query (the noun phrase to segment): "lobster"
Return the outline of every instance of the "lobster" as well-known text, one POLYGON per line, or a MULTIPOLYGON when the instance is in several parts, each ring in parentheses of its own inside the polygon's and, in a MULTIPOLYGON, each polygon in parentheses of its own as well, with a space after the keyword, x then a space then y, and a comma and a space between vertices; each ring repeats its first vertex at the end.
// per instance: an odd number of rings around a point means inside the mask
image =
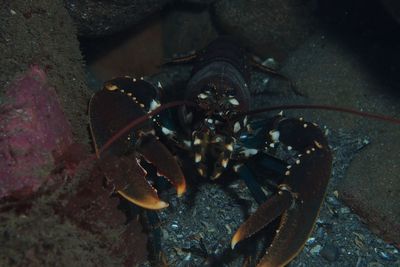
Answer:
POLYGON ((159 83, 156 87, 142 78, 120 77, 106 82, 102 90, 93 95, 89 104, 90 128, 101 169, 108 182, 113 184, 115 192, 125 199, 145 209, 159 210, 169 205, 159 198, 156 190, 146 178, 150 168, 155 168, 157 175, 167 179, 181 196, 186 190, 186 180, 179 161, 175 156, 177 150, 182 150, 189 156, 198 176, 215 180, 231 169, 244 181, 260 206, 239 228, 232 238, 231 247, 259 231, 278 219, 278 225, 273 238, 258 266, 283 266, 290 262, 301 250, 312 230, 324 197, 331 171, 332 157, 328 143, 321 129, 315 124, 299 119, 284 117, 281 113, 270 118, 251 116, 250 77, 251 67, 283 77, 274 71, 258 63, 242 48, 228 38, 219 38, 211 43, 204 49, 191 56, 174 59, 172 63, 193 63, 192 73, 185 90, 177 103, 165 103, 171 96, 159 83), (274 182, 272 187, 273 195, 267 198, 259 187, 250 186, 256 179, 252 165, 258 166, 257 170, 272 176, 274 182))

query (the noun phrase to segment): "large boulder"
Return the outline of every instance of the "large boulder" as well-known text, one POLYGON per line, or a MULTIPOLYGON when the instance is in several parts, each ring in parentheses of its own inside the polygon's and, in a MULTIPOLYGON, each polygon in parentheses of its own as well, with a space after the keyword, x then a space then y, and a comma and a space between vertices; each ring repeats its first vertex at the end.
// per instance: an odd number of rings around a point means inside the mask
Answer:
POLYGON ((225 33, 237 36, 256 53, 263 57, 272 57, 279 60, 283 59, 309 37, 314 28, 312 10, 304 1, 289 0, 277 1, 271 1, 259 0, 255 1, 233 0, 223 0, 215 3, 214 7, 215 19, 219 28, 225 33))
POLYGON ((5 91, 5 102, 0 108, 0 198, 7 197, 17 198, 26 197, 38 190, 40 186, 51 178, 51 173, 56 167, 56 160, 72 143, 72 132, 71 127, 62 110, 54 89, 47 84, 45 72, 37 66, 33 66, 29 71, 10 85, 5 91))

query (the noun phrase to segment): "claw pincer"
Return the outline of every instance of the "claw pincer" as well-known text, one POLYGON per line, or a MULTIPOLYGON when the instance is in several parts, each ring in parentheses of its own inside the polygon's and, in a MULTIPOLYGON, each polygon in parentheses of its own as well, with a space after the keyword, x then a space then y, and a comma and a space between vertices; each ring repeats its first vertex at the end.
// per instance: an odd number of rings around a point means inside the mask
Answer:
POLYGON ((239 228, 232 239, 232 246, 262 229, 274 220, 279 218, 279 224, 274 237, 264 256, 257 266, 285 266, 300 252, 312 230, 321 207, 331 172, 332 156, 326 139, 321 130, 313 124, 293 119, 284 119, 278 122, 277 129, 279 133, 279 141, 297 152, 288 164, 275 194, 258 208, 256 212, 239 228))
POLYGON ((147 171, 142 167, 141 160, 151 163, 157 170, 158 174, 168 179, 177 190, 178 195, 182 195, 186 189, 184 176, 176 160, 169 150, 161 143, 155 135, 154 125, 150 120, 119 138, 103 153, 99 153, 101 147, 120 130, 131 121, 144 115, 159 106, 157 89, 149 83, 141 79, 137 80, 129 77, 120 77, 105 83, 104 88, 93 96, 89 104, 90 128, 94 141, 96 153, 101 162, 100 166, 109 181, 112 181, 115 185, 117 193, 129 201, 135 204, 148 209, 160 209, 169 205, 158 198, 156 191, 146 180, 147 171))

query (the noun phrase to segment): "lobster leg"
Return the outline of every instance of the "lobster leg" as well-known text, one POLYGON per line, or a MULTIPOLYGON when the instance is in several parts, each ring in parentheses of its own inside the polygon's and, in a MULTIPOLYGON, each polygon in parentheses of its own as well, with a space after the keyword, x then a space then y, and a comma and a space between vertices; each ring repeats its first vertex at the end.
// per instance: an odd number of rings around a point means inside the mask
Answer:
POLYGON ((315 125, 300 120, 290 119, 279 119, 274 130, 279 132, 279 142, 298 152, 297 156, 293 159, 293 163, 289 162, 280 185, 278 185, 278 192, 258 209, 238 230, 235 234, 232 240, 232 248, 238 242, 254 234, 272 221, 280 216, 279 226, 271 244, 267 250, 265 255, 257 266, 284 266, 289 262, 300 252, 312 230, 325 194, 326 188, 330 177, 332 158, 326 139, 320 129, 315 125))
POLYGON ((281 79, 286 81, 291 82, 289 78, 285 76, 274 69, 266 66, 262 64, 261 63, 256 61, 254 58, 250 58, 250 65, 255 68, 262 72, 267 73, 271 75, 275 76, 281 79))
POLYGON ((262 191, 261 186, 256 180, 253 174, 250 169, 250 168, 245 165, 241 165, 237 171, 239 176, 245 183, 247 187, 250 191, 257 203, 262 203, 266 201, 266 197, 264 192, 262 191))
POLYGON ((252 58, 251 57, 250 64, 251 66, 260 71, 271 75, 285 81, 289 83, 290 87, 296 95, 304 96, 304 94, 298 90, 295 83, 286 76, 271 68, 263 65, 252 58))
POLYGON ((199 56, 195 53, 185 56, 179 57, 176 57, 168 60, 162 65, 164 66, 178 64, 184 64, 193 62, 199 56))

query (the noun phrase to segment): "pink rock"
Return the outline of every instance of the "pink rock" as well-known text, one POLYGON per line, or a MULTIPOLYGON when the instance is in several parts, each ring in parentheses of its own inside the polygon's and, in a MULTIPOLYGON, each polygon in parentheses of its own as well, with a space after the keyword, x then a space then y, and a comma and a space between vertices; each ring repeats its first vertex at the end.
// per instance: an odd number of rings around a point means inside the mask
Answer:
POLYGON ((45 72, 37 66, 32 66, 30 70, 21 78, 12 83, 5 91, 5 103, 0 108, 0 199, 5 197, 16 198, 26 197, 37 191, 42 184, 52 178, 51 172, 55 167, 55 158, 60 156, 66 148, 72 144, 72 134, 71 127, 62 110, 54 89, 47 84, 45 72))

